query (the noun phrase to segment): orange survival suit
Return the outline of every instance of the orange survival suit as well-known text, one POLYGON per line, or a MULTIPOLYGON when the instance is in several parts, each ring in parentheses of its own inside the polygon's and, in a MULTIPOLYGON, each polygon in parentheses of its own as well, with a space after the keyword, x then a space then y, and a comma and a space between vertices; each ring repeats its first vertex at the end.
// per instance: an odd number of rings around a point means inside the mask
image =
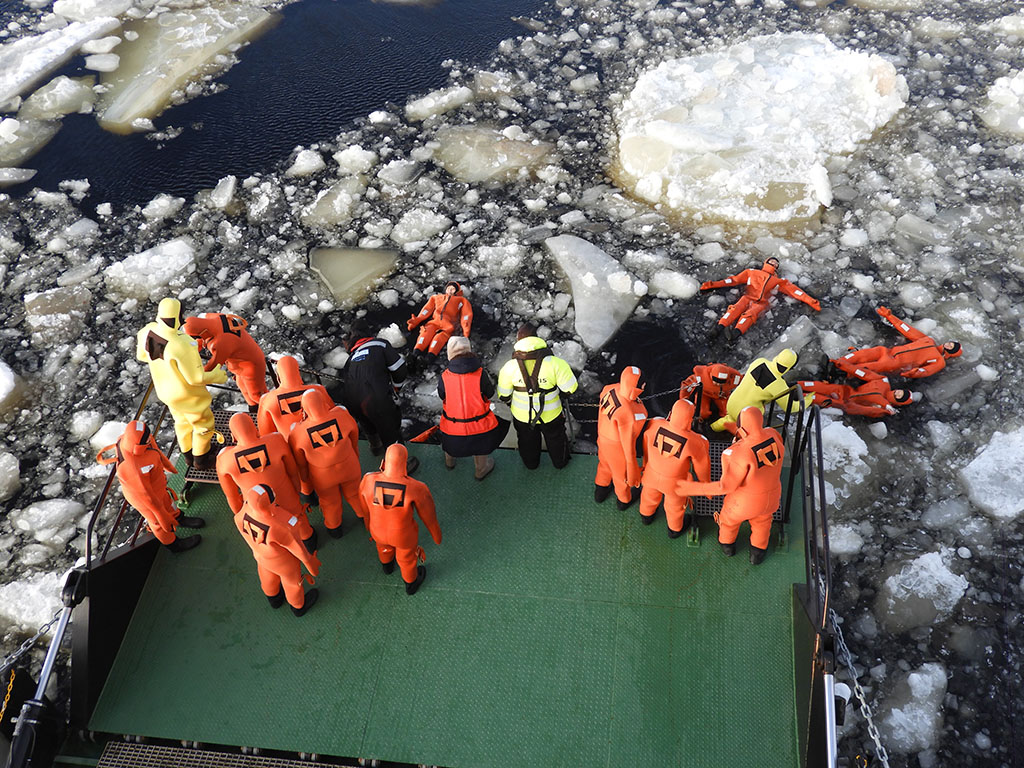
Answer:
POLYGON ((407 475, 408 450, 402 443, 388 445, 381 471, 366 473, 360 484, 360 492, 369 520, 370 533, 376 544, 379 557, 386 573, 390 573, 397 559, 408 594, 414 594, 425 578, 425 566, 418 564, 425 555, 417 540, 419 529, 414 517, 414 512, 425 523, 436 545, 441 545, 442 534, 436 515, 434 500, 426 484, 407 475))
POLYGON ((714 416, 725 416, 727 412, 727 403, 729 396, 742 379, 743 374, 737 370, 723 364, 717 364, 695 366, 692 374, 681 383, 679 398, 695 402, 695 392, 698 386, 702 387, 699 418, 705 421, 714 416), (718 413, 713 415, 712 404, 718 413))
POLYGON ((321 564, 316 554, 309 552, 299 539, 290 521, 294 519, 289 510, 277 504, 272 490, 268 485, 257 484, 247 491, 244 502, 234 515, 235 525, 250 548, 256 561, 261 587, 272 607, 277 608, 282 604, 282 594, 297 615, 302 615, 316 599, 318 590, 312 589, 308 594, 304 593, 301 565, 305 565, 311 576, 308 580, 311 585, 321 564))
POLYGON ((346 408, 336 405, 316 389, 305 391, 300 402, 305 418, 294 426, 288 436, 289 445, 298 468, 303 491, 308 494, 312 490, 316 492, 328 532, 333 538, 341 537, 343 495, 359 518, 364 518, 364 510, 359 493, 359 484, 362 476, 358 450, 358 426, 346 408))
POLYGON ((745 293, 734 304, 730 305, 718 324, 726 328, 733 326, 741 334, 745 333, 768 308, 771 296, 777 290, 806 304, 816 311, 820 311, 820 303, 794 284, 776 275, 779 265, 778 259, 770 257, 758 268, 747 269, 737 274, 720 280, 704 282, 699 289, 703 291, 746 284, 745 293))
POLYGON ((469 337, 473 318, 473 311, 469 300, 463 295, 460 283, 451 280, 445 286, 445 291, 430 297, 418 314, 411 317, 407 322, 407 328, 411 331, 422 325, 415 347, 416 351, 423 351, 435 355, 444 348, 459 322, 464 336, 469 337))
POLYGON ((751 563, 758 564, 763 560, 769 541, 773 514, 778 507, 781 497, 781 472, 784 453, 784 445, 777 431, 763 426, 763 415, 757 407, 747 407, 740 412, 737 424, 737 439, 722 453, 722 475, 719 481, 712 483, 701 483, 685 480, 678 483, 678 492, 687 495, 699 494, 708 496, 725 494, 721 510, 715 517, 719 527, 719 541, 725 553, 730 556, 735 553, 735 544, 741 523, 748 520, 751 528, 751 563))
POLYGON ((178 524, 179 512, 172 503, 172 493, 167 486, 165 472, 177 473, 175 467, 157 446, 148 426, 142 420, 130 421, 116 444, 104 448, 97 456, 97 461, 104 464, 116 462, 116 472, 124 497, 130 505, 138 511, 160 543, 169 546, 176 541, 175 530, 178 524), (103 459, 103 454, 113 448, 116 456, 103 459))
POLYGON ((814 403, 822 407, 836 407, 849 414, 878 418, 898 413, 896 406, 903 406, 912 403, 911 393, 905 389, 892 389, 888 378, 884 377, 865 382, 856 387, 819 381, 799 381, 802 392, 813 394, 814 403))
POLYGON ((831 361, 838 369, 849 376, 868 381, 893 373, 908 378, 923 378, 939 372, 945 367, 947 359, 958 357, 962 354, 962 346, 953 340, 940 345, 933 339, 897 317, 887 307, 880 307, 875 311, 906 338, 910 343, 893 347, 879 346, 857 350, 853 349, 842 357, 831 361))
POLYGON ((710 482, 709 440, 691 429, 695 407, 689 400, 681 399, 674 404, 667 419, 655 418, 648 423, 644 438, 644 463, 640 504, 640 513, 645 524, 652 522, 658 506, 663 499, 670 538, 678 537, 692 521, 685 515, 690 499, 678 493, 677 484, 679 480, 691 478, 691 469, 699 482, 710 482))
POLYGON ((258 484, 265 484, 273 490, 276 502, 296 518, 295 528, 300 538, 310 550, 315 549, 315 534, 300 499, 300 472, 284 436, 275 432, 260 436, 247 413, 235 413, 229 421, 230 430, 237 444, 222 450, 217 459, 217 471, 219 482, 231 509, 236 514, 241 509, 245 494, 258 484))
POLYGON ((233 376, 247 404, 254 406, 258 404, 261 396, 267 392, 266 379, 266 361, 263 351, 247 330, 248 322, 235 314, 203 313, 197 316, 185 318, 184 330, 189 336, 199 339, 212 356, 203 369, 211 372, 217 365, 224 364, 233 376))
POLYGON ((597 445, 598 449, 598 465, 595 478, 595 501, 603 502, 613 486, 620 510, 627 509, 634 499, 633 489, 640 485, 641 471, 637 461, 636 443, 646 423, 647 409, 638 399, 644 388, 640 369, 634 366, 627 366, 621 373, 619 383, 606 386, 602 391, 599 400, 597 445))
POLYGON ((279 386, 265 394, 260 400, 257 416, 257 423, 261 436, 276 431, 288 436, 293 424, 302 420, 301 405, 301 398, 304 392, 310 389, 317 389, 330 399, 325 387, 318 384, 305 384, 302 379, 298 363, 294 357, 284 355, 276 362, 276 368, 280 382, 279 386))

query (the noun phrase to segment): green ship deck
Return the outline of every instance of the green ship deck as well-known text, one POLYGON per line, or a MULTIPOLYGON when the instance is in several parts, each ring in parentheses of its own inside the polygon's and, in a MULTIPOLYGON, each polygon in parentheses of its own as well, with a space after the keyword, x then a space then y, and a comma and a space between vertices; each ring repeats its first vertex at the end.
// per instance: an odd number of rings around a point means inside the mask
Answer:
POLYGON ((177 556, 161 549, 89 726, 94 731, 452 767, 533 766, 800 766, 794 689, 792 584, 804 580, 802 514, 794 508, 787 548, 777 548, 778 526, 766 562, 750 566, 744 525, 736 558, 722 556, 711 519, 700 518, 701 546, 688 546, 687 536, 669 540, 661 512, 653 526, 642 526, 635 507, 621 513, 611 498, 600 506, 591 500, 596 458, 579 454, 559 473, 543 458, 540 470, 526 471, 515 452, 498 451, 496 471, 483 482, 474 481, 469 459, 447 472, 437 447, 409 447, 423 462, 417 475, 433 489, 444 539, 438 548, 421 525, 421 541, 427 553, 427 580, 416 596, 406 596, 398 571, 385 576, 360 522, 346 508, 343 539, 327 538, 315 509, 311 519, 320 531, 320 601, 303 619, 269 607, 259 588, 254 561, 233 525, 218 487, 201 486, 188 513, 206 517, 202 546, 177 556))

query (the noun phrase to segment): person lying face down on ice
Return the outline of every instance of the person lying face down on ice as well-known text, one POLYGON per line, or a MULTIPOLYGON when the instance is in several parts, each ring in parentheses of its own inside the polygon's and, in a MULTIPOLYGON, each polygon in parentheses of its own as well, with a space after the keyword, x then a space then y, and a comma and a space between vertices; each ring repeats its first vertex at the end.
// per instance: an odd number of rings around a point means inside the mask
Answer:
POLYGON ((719 526, 719 541, 724 554, 729 557, 734 556, 740 525, 747 520, 750 526, 750 562, 755 565, 761 564, 766 556, 774 511, 778 509, 781 497, 781 471, 785 449, 777 430, 763 427, 763 415, 757 408, 747 407, 739 415, 736 440, 722 454, 722 476, 718 482, 706 483, 683 480, 678 483, 677 492, 684 495, 725 496, 720 512, 714 516, 719 526))
POLYGON ((621 373, 619 382, 605 387, 600 394, 597 427, 598 466, 596 471, 594 496, 595 502, 602 503, 614 488, 618 509, 626 510, 639 495, 641 473, 637 457, 637 441, 643 431, 647 418, 647 409, 639 400, 644 388, 641 370, 635 366, 627 366, 621 373))
POLYGON ((251 409, 257 406, 262 395, 267 392, 266 377, 266 360, 263 351, 247 330, 248 322, 237 315, 222 313, 202 313, 196 316, 186 318, 183 326, 186 333, 200 342, 200 347, 208 350, 211 356, 204 369, 208 372, 220 365, 225 365, 229 373, 233 375, 244 399, 251 409))
POLYGON ((172 501, 178 497, 167 485, 165 472, 178 473, 175 467, 157 446, 148 426, 141 420, 130 421, 116 444, 103 448, 96 457, 100 464, 116 463, 116 473, 125 499, 143 518, 156 539, 175 553, 186 551, 200 543, 202 537, 197 534, 183 538, 176 536, 176 529, 180 526, 197 529, 205 526, 203 518, 183 516, 172 501), (110 451, 114 451, 114 457, 104 457, 110 451))
POLYGON ((902 334, 910 343, 891 347, 879 346, 861 349, 850 348, 850 353, 830 361, 834 366, 848 376, 866 381, 893 374, 908 378, 923 378, 939 372, 946 366, 946 361, 960 356, 963 351, 959 342, 950 341, 940 344, 895 315, 887 307, 879 307, 875 312, 902 334))
POLYGON ((753 326, 756 321, 768 308, 771 297, 777 290, 809 306, 816 311, 821 311, 819 302, 790 281, 778 276, 779 260, 773 256, 765 260, 761 268, 749 268, 735 275, 718 280, 704 282, 700 287, 701 291, 745 285, 744 294, 736 302, 729 306, 726 312, 719 321, 715 333, 724 330, 727 339, 732 339, 737 334, 744 334, 753 326))
POLYGON ((689 497, 679 493, 677 485, 680 480, 691 478, 691 473, 699 482, 710 482, 709 440, 693 430, 694 404, 684 398, 675 402, 667 419, 655 418, 649 421, 644 433, 644 464, 641 482, 640 515, 644 524, 652 524, 658 506, 663 499, 669 538, 677 538, 691 525, 692 516, 685 514, 691 503, 689 497))

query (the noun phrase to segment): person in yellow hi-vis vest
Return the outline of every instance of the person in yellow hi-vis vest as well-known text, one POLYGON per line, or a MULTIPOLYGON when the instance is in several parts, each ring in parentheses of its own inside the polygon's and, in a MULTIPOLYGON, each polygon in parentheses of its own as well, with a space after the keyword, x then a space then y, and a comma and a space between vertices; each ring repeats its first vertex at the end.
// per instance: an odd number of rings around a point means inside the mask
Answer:
POLYGON ((542 434, 546 443, 552 463, 556 468, 562 468, 569 462, 570 454, 561 395, 575 392, 579 384, 568 363, 554 355, 544 340, 536 336, 536 330, 531 324, 524 324, 518 331, 513 359, 506 363, 499 372, 496 395, 509 404, 518 439, 518 450, 525 466, 530 470, 539 467, 542 434))
POLYGON ((137 358, 148 364, 157 395, 173 415, 178 444, 189 465, 202 469, 215 468, 216 449, 211 446, 214 433, 214 418, 211 408, 212 397, 206 388, 206 384, 223 383, 227 381, 227 372, 221 365, 207 373, 204 368, 198 349, 197 342, 187 335, 182 328, 181 305, 177 299, 165 298, 159 304, 156 321, 147 324, 137 334, 137 358))
MULTIPOLYGON (((711 424, 714 431, 727 431, 735 435, 737 428, 736 424, 739 414, 744 408, 754 406, 763 413, 767 405, 774 400, 786 411, 793 412, 799 408, 799 399, 792 395, 793 386, 784 377, 792 374, 798 355, 791 349, 785 348, 771 360, 764 358, 755 359, 748 367, 742 379, 728 399, 726 415, 711 424)), ((813 401, 813 395, 803 396, 804 406, 809 406, 813 401)))

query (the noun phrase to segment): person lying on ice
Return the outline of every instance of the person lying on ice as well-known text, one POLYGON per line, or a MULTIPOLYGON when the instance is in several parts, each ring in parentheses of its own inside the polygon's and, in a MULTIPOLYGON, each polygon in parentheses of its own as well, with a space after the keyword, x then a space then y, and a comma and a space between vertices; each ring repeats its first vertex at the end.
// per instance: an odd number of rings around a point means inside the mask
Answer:
POLYGON ((640 369, 634 366, 628 366, 621 372, 619 383, 608 385, 602 390, 599 400, 597 435, 598 463, 595 479, 594 500, 599 503, 603 502, 614 488, 618 509, 626 510, 639 495, 641 472, 638 463, 636 445, 647 420, 647 410, 639 399, 644 387, 640 369))
POLYGON ((728 398, 741 381, 742 373, 724 364, 715 364, 695 366, 692 374, 681 383, 679 400, 687 399, 696 404, 696 387, 701 386, 700 408, 699 417, 702 421, 706 421, 713 415, 726 416, 728 398))
POLYGON ((771 296, 778 290, 791 297, 806 304, 816 311, 820 311, 820 303, 794 284, 776 274, 780 263, 776 257, 769 257, 760 268, 749 268, 737 274, 720 280, 704 282, 700 287, 701 291, 745 285, 745 292, 736 302, 729 306, 724 316, 719 320, 716 332, 724 329, 727 339, 733 339, 737 332, 742 335, 749 330, 760 316, 768 309, 771 296))
POLYGON ((959 357, 963 351, 959 342, 948 341, 940 345, 933 339, 894 315, 887 307, 880 307, 875 311, 906 338, 909 343, 892 347, 879 346, 861 349, 850 348, 850 352, 842 357, 830 361, 836 368, 849 376, 866 381, 880 378, 889 374, 894 374, 907 378, 923 378, 939 372, 945 367, 947 359, 959 357))
POLYGON ((703 483, 686 480, 678 482, 677 492, 683 495, 725 496, 720 512, 714 516, 719 528, 719 540, 723 553, 730 558, 734 555, 740 526, 745 521, 750 521, 750 563, 757 566, 764 560, 769 542, 774 512, 778 509, 781 497, 781 472, 784 454, 784 445, 777 431, 763 426, 763 414, 756 407, 746 407, 739 415, 736 440, 722 454, 722 474, 719 482, 703 483))
POLYGON ((816 406, 837 408, 849 414, 877 418, 897 414, 897 406, 905 406, 913 403, 912 392, 902 388, 893 390, 887 378, 883 377, 865 382, 856 387, 819 381, 800 381, 799 385, 804 393, 813 394, 816 406))
POLYGON ((446 345, 458 322, 464 336, 469 337, 473 318, 473 311, 469 300, 463 296, 460 284, 454 281, 448 281, 442 293, 431 296, 418 314, 411 317, 407 322, 407 328, 411 331, 422 325, 415 347, 415 351, 424 352, 436 356, 446 345))
POLYGON ((222 363, 234 377, 244 399, 251 409, 255 409, 262 395, 267 392, 266 379, 266 360, 262 350, 247 330, 248 322, 235 314, 202 313, 197 316, 187 317, 183 326, 187 334, 200 342, 200 348, 206 348, 212 356, 205 366, 207 373, 222 363))

